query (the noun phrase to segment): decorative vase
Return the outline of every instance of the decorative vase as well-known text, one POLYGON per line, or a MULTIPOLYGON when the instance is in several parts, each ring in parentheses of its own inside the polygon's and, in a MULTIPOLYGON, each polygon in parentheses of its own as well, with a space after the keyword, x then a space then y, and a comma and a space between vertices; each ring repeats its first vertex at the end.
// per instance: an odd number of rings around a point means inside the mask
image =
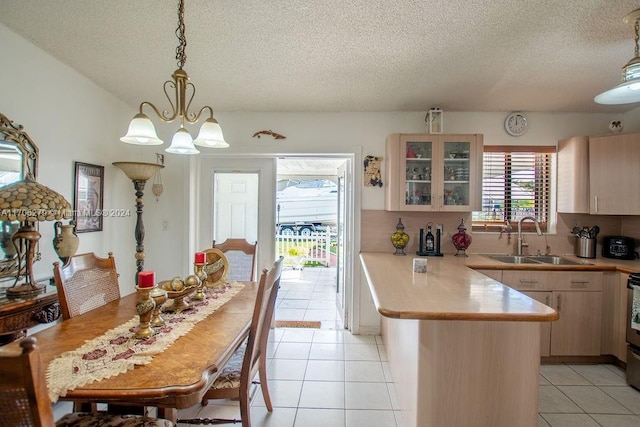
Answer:
POLYGON ((75 223, 71 220, 67 226, 60 221, 56 221, 54 224, 54 234, 53 245, 56 252, 61 261, 65 263, 71 256, 75 255, 79 245, 79 239, 75 231, 75 223))
POLYGON ((401 221, 400 217, 396 226, 396 230, 391 236, 391 241, 395 249, 394 255, 406 255, 404 249, 409 241, 409 235, 404 232, 404 226, 401 221))
POLYGON ((15 232, 19 229, 19 222, 2 221, 0 232, 0 247, 4 253, 4 259, 10 260, 14 258, 17 254, 17 250, 15 246, 12 241, 12 237, 15 232))
POLYGON ((456 256, 467 256, 466 251, 470 245, 472 240, 471 236, 466 233, 466 227, 464 223, 464 219, 462 219, 460 224, 458 227, 458 232, 452 236, 452 240, 454 245, 457 250, 456 256))

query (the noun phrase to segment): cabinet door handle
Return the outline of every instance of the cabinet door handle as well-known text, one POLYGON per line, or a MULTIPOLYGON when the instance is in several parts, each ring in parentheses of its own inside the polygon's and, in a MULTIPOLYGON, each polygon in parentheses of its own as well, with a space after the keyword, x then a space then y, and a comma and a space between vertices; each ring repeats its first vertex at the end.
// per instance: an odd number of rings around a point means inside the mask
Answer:
POLYGON ((548 295, 546 296, 545 297, 545 303, 546 305, 550 305, 550 296, 548 295))
POLYGON ((571 288, 587 288, 590 281, 570 280, 571 288))
POLYGON ((599 212, 598 211, 598 196, 594 196, 595 213, 599 212))
POLYGON ((561 295, 557 295, 557 311, 560 311, 561 309, 561 295))
POLYGON ((536 280, 528 280, 520 279, 520 283, 525 284, 535 284, 539 282, 536 280))

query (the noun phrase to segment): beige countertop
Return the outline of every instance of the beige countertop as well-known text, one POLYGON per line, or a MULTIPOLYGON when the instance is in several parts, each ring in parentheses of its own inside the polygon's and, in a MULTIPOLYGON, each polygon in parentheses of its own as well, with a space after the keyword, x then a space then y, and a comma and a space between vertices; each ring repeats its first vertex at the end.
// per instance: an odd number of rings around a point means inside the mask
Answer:
MULTIPOLYGON (((389 253, 366 252, 360 254, 361 261, 377 311, 385 317, 405 319, 434 320, 519 321, 551 321, 559 319, 557 312, 551 308, 532 299, 527 296, 468 267, 480 268, 498 263, 486 257, 486 263, 477 256, 466 258, 449 255, 442 257, 422 257, 428 260, 427 273, 413 273, 413 256, 395 256, 389 253)), ((513 266, 508 263, 501 266, 513 266)))

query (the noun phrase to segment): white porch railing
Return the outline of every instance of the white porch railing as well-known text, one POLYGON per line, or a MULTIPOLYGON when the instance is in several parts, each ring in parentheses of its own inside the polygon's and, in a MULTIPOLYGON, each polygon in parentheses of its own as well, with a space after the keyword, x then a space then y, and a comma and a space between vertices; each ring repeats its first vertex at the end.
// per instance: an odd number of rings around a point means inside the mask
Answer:
POLYGON ((327 231, 319 231, 313 232, 309 235, 284 235, 280 234, 276 235, 276 257, 284 256, 286 265, 293 265, 294 268, 301 268, 305 262, 317 262, 322 264, 327 267, 331 265, 331 254, 330 250, 331 238, 331 232, 328 227, 327 231))

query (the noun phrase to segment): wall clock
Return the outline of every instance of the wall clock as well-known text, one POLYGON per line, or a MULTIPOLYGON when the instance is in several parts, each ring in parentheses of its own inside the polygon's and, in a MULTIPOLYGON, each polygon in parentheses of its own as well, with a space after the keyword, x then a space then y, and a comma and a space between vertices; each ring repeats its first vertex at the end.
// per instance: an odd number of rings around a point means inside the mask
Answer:
POLYGON ((515 112, 510 114, 506 117, 504 125, 507 133, 513 136, 520 136, 524 134, 528 128, 528 124, 527 119, 522 113, 515 112))

